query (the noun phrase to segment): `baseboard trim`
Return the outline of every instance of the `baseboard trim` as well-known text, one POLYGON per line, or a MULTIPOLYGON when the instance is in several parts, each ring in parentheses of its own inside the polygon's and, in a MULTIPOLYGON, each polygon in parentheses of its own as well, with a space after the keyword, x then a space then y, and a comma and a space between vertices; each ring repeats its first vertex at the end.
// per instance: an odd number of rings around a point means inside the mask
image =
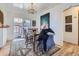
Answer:
POLYGON ((71 43, 73 42, 62 41, 73 45, 77 45, 79 44, 71 43))

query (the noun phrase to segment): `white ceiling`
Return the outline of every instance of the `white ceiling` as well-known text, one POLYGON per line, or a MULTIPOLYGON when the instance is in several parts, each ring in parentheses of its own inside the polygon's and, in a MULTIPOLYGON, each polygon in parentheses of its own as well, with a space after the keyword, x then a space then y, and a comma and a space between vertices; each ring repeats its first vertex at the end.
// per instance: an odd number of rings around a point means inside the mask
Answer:
MULTIPOLYGON (((38 11, 50 8, 52 8, 57 5, 59 4, 57 3, 35 3, 34 5, 36 10, 38 11)), ((17 4, 19 3, 15 4, 12 4, 16 7, 18 7, 22 9, 27 9, 25 10, 29 9, 26 7, 30 6, 30 3, 25 3, 27 4, 23 3, 25 4, 21 3, 17 4)))
POLYGON ((57 3, 39 3, 41 4, 37 4, 39 5, 39 9, 42 10, 43 10, 55 7, 55 6, 59 4, 57 3))
MULTIPOLYGON (((0 3, 0 7, 4 7, 5 9, 10 12, 10 11, 13 12, 14 11, 14 12, 18 12, 18 10, 22 12, 23 11, 23 12, 26 12, 28 8, 27 8, 30 5, 30 3, 16 3, 16 4, 13 4, 13 3, 0 3), (16 5, 16 6, 13 5, 16 5), (16 7, 17 6, 17 7, 16 7), (16 11, 17 10, 17 11, 16 11)), ((66 4, 64 3, 64 4, 61 3, 34 3, 37 11, 37 12, 40 11, 55 7, 56 5, 59 5, 62 4, 62 5, 68 5, 67 3, 66 4)), ((71 5, 74 5, 74 4, 71 4, 71 5)))

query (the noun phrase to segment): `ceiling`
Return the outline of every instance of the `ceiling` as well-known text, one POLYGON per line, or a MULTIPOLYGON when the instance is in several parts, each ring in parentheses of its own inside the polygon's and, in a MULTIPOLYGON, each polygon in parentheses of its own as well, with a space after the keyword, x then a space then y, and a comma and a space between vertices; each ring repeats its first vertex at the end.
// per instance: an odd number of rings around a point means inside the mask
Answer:
MULTIPOLYGON (((38 12, 39 11, 47 9, 52 8, 60 3, 34 3, 35 8, 38 12)), ((26 9, 27 11, 28 7, 29 5, 30 7, 30 3, 25 3, 27 4, 23 3, 18 3, 20 4, 17 3, 12 5, 14 5, 14 6, 22 9, 26 9)))
MULTIPOLYGON (((28 16, 27 10, 28 8, 27 7, 31 4, 29 3, 15 3, 17 4, 13 3, 0 3, 0 9, 1 9, 5 12, 7 13, 5 14, 9 13, 7 14, 12 15, 16 17, 20 17, 19 16, 24 18, 28 18, 29 14, 28 16)), ((60 3, 34 3, 36 8, 37 12, 41 11, 45 11, 46 10, 54 7, 58 5, 64 5, 62 6, 66 5, 67 7, 66 7, 67 9, 70 5, 71 6, 77 5, 77 2, 76 4, 72 4, 62 3, 64 4, 60 3)), ((29 18, 34 18, 32 16, 29 18)), ((79 4, 78 4, 78 5, 79 5, 79 4)))
MULTIPOLYGON (((24 13, 27 12, 28 7, 27 9, 27 7, 31 4, 29 3, 0 3, 0 7, 5 8, 8 12, 12 11, 10 12, 16 12, 16 13, 20 11, 23 13, 24 11, 24 13)), ((38 11, 36 12, 49 9, 55 7, 57 5, 62 5, 60 4, 65 5, 70 5, 66 3, 67 4, 63 3, 65 4, 59 3, 34 3, 35 7, 35 9, 38 11)), ((73 5, 75 4, 70 4, 73 5)))

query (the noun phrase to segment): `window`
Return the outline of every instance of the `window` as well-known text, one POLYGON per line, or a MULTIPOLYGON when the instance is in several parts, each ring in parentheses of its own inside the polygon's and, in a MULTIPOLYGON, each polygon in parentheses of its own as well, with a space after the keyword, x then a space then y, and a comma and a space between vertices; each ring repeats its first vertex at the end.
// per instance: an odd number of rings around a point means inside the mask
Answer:
POLYGON ((22 23, 23 21, 23 19, 21 18, 14 18, 14 23, 22 23))
POLYGON ((14 37, 21 37, 23 34, 23 29, 22 31, 23 26, 22 28, 23 23, 23 19, 21 18, 14 18, 14 37))
POLYGON ((25 20, 23 21, 24 27, 26 27, 30 28, 31 26, 31 20, 25 20))
POLYGON ((24 32, 23 28, 31 28, 31 20, 25 20, 21 18, 14 18, 14 38, 21 37, 22 37, 25 35, 23 34, 24 32))

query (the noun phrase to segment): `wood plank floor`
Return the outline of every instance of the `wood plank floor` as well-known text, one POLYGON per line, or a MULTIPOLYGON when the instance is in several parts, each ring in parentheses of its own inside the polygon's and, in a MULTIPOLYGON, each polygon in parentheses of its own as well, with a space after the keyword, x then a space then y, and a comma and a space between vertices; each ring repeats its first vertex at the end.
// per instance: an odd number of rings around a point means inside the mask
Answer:
POLYGON ((62 48, 57 52, 53 55, 55 56, 79 56, 79 46, 77 46, 77 45, 65 42, 64 43, 64 44, 62 48))
POLYGON ((6 43, 6 45, 2 48, 0 48, 0 56, 8 56, 9 55, 10 47, 10 42, 6 43))
MULTIPOLYGON (((79 46, 65 42, 64 43, 63 47, 59 50, 59 51, 52 55, 53 56, 79 56, 79 46)), ((8 42, 5 47, 1 49, 0 50, 0 56, 8 56, 9 55, 10 45, 8 42)))

